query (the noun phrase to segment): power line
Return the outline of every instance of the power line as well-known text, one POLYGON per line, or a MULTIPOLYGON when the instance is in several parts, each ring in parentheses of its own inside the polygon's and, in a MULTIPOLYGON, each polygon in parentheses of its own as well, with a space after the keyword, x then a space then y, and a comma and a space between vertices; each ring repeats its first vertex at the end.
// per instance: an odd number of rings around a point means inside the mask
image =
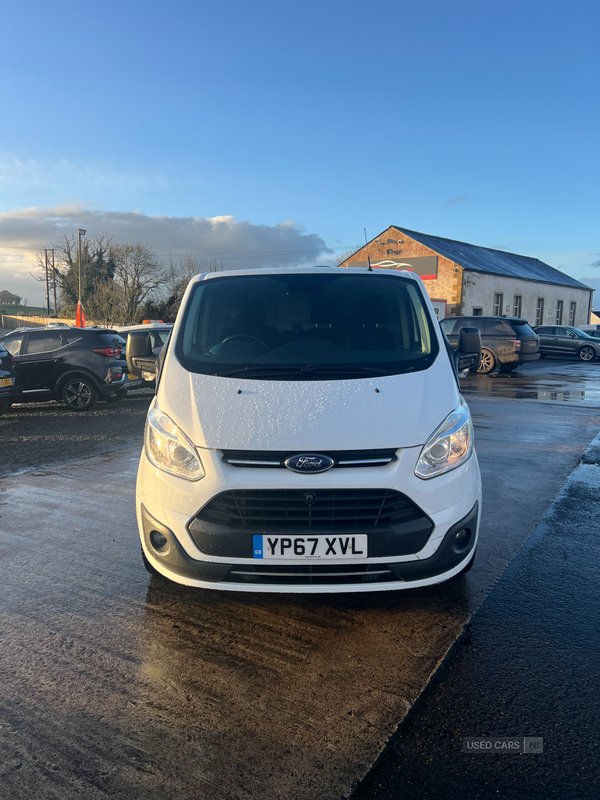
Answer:
MULTIPOLYGON (((208 253, 200 251, 190 251, 183 248, 176 248, 184 252, 175 255, 196 255, 208 257, 209 256, 232 256, 239 255, 241 256, 293 254, 315 252, 324 252, 328 250, 345 250, 356 246, 354 244, 331 247, 326 245, 321 248, 316 248, 297 250, 271 251, 253 251, 249 254, 237 252, 220 252, 208 253)), ((44 249, 43 245, 37 246, 24 246, 8 245, 0 243, 0 249, 15 250, 38 251, 44 249)), ((172 253, 155 254, 155 256, 166 257, 171 257, 172 253)))

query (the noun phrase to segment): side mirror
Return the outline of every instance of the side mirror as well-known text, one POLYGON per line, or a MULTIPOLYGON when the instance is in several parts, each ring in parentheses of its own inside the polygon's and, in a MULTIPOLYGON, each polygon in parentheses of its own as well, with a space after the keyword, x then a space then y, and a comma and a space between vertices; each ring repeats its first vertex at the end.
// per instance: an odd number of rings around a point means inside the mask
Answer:
POLYGON ((470 372, 476 372, 479 366, 481 358, 481 335, 479 329, 474 327, 462 327, 459 332, 458 345, 456 353, 456 367, 460 378, 464 377, 470 372))
POLYGON ((152 379, 156 374, 156 356, 153 352, 152 345, 149 333, 144 331, 135 331, 128 334, 126 352, 128 368, 129 372, 136 375, 140 375, 147 379, 152 379))

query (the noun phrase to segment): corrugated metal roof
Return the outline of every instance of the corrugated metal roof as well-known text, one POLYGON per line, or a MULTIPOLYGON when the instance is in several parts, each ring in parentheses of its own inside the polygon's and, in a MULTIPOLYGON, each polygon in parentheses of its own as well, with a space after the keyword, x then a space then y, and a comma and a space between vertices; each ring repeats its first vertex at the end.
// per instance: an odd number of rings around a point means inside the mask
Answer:
POLYGON ((394 225, 394 228, 467 269, 487 273, 547 283, 587 289, 591 288, 573 278, 535 258, 492 249, 413 231, 394 225))

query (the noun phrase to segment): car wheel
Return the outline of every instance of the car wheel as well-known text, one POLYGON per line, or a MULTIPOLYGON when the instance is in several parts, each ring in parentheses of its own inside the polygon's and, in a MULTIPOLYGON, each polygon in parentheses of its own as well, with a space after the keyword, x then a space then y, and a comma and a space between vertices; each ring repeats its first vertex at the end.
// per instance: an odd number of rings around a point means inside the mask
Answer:
POLYGON ((578 351, 578 355, 579 359, 585 362, 593 361, 596 356, 596 353, 593 347, 587 346, 582 346, 578 351))
POLYGON ((63 387, 62 392, 62 399, 69 409, 75 411, 88 411, 95 405, 98 399, 98 392, 96 388, 90 380, 86 378, 77 377, 67 381, 63 387))
POLYGON ((482 349, 480 364, 477 373, 482 374, 488 374, 493 371, 496 365, 496 360, 494 354, 490 351, 486 349, 482 349))
POLYGON ((109 395, 104 397, 103 399, 105 402, 113 404, 122 401, 125 397, 127 393, 127 390, 120 390, 113 395, 109 395))
POLYGON ((512 372, 518 368, 519 364, 520 363, 516 363, 512 362, 511 363, 501 364, 500 367, 500 371, 503 373, 508 373, 512 372))
POLYGON ((0 416, 8 412, 12 405, 12 401, 10 400, 0 400, 0 416))

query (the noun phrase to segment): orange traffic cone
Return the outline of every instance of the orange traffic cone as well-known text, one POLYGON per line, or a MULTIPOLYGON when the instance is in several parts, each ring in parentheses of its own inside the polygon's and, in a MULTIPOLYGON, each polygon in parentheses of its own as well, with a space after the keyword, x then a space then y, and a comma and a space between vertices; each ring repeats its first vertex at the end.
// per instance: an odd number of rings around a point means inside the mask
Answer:
POLYGON ((85 328, 85 317, 83 309, 80 303, 78 301, 77 308, 75 327, 85 328))

